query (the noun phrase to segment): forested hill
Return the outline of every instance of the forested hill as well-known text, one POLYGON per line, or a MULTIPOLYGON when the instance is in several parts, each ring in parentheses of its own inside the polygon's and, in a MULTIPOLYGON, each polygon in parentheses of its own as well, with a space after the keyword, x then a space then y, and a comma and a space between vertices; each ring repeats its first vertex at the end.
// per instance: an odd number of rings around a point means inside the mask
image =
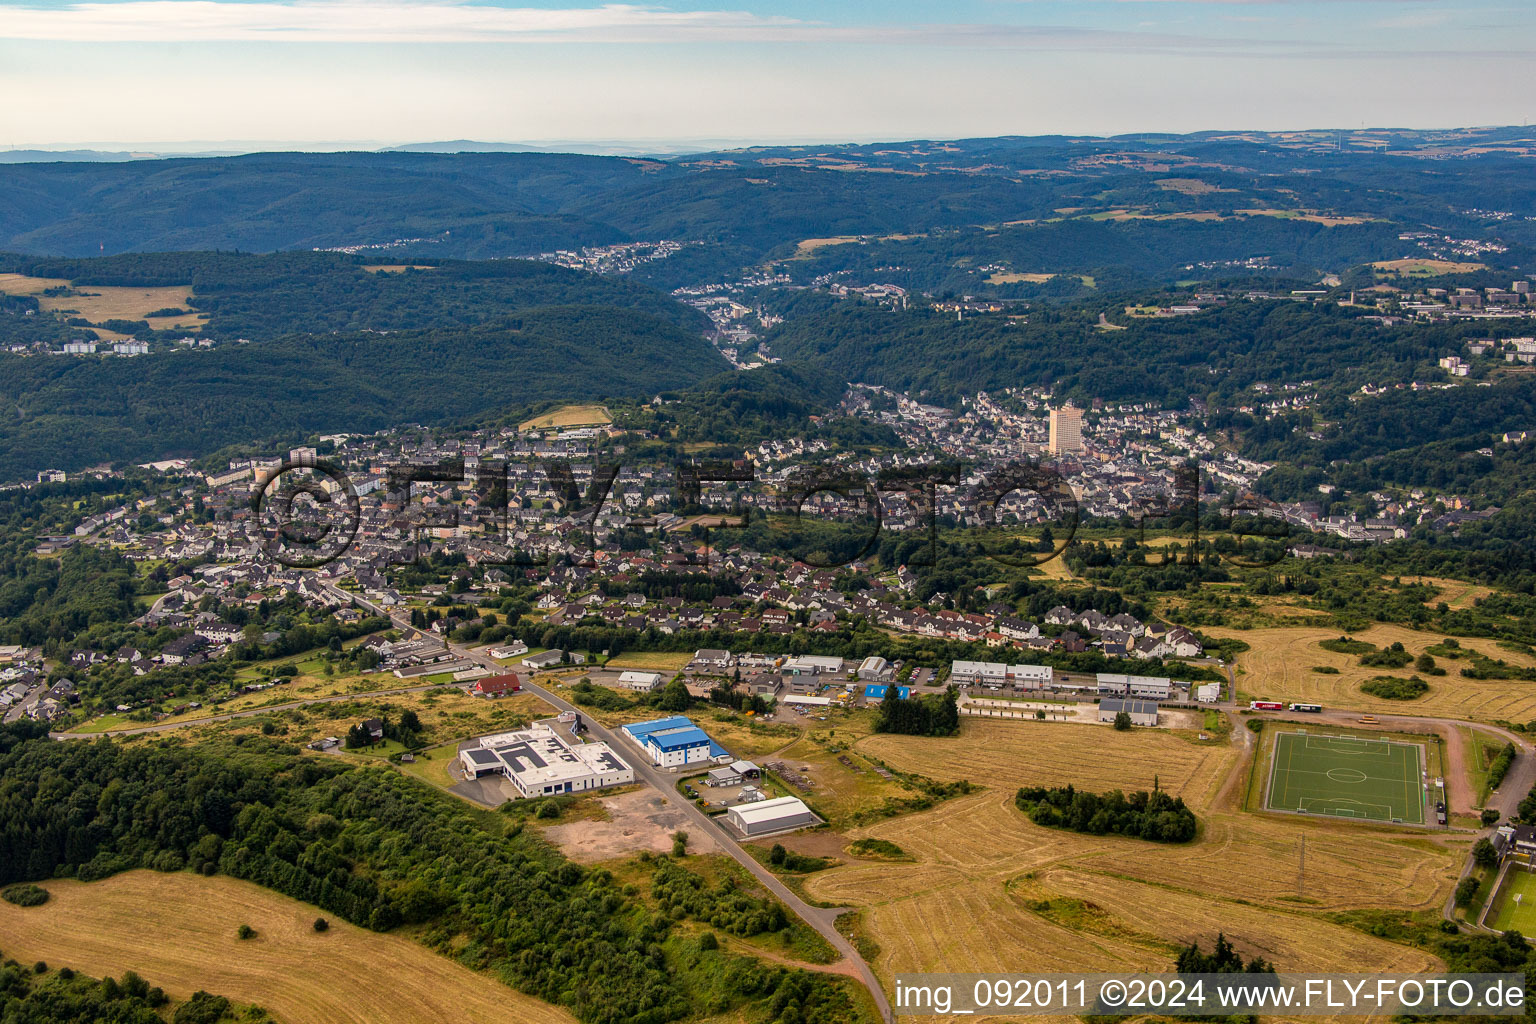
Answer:
POLYGON ((125 359, 80 359, 0 355, 0 479, 10 479, 52 466, 69 470, 102 462, 144 461, 176 455, 200 456, 223 446, 330 431, 372 431, 403 422, 454 424, 482 414, 501 414, 541 400, 646 395, 664 388, 685 386, 728 368, 724 359, 699 335, 648 314, 602 306, 567 305, 534 308, 494 322, 466 328, 292 337, 259 344, 225 346, 208 351, 172 351, 125 359))
MULTIPOLYGON (((666 239, 704 243, 681 257, 689 271, 669 286, 795 253, 799 242, 838 236, 931 235, 957 229, 1044 226, 1064 219, 1101 222, 1106 236, 1125 231, 1134 257, 1147 234, 1194 220, 1215 237, 1231 232, 1230 256, 1273 256, 1279 265, 1326 263, 1338 249, 1309 229, 1289 237, 1254 219, 1273 218, 1332 228, 1359 228, 1342 254, 1354 260, 1412 255, 1413 244, 1398 245, 1401 230, 1431 230, 1498 240, 1523 254, 1536 244, 1536 222, 1517 214, 1536 205, 1535 145, 1515 130, 1502 138, 1398 133, 1364 148, 1246 133, 1223 136, 1003 139, 865 146, 775 147, 662 160, 535 153, 286 153, 217 158, 0 165, 0 249, 46 255, 213 249, 260 251, 371 246, 397 256, 479 259, 524 256, 564 248, 666 239), (1480 209, 1468 209, 1465 196, 1477 196, 1480 209)), ((998 248, 983 238, 964 239, 948 256, 1020 258, 1056 238, 1018 230, 998 248)), ((655 280, 677 267, 676 257, 643 270, 655 280)), ((1026 271, 1059 270, 1046 254, 1026 271)))
MULTIPOLYGON (((650 288, 619 278, 587 274, 551 264, 516 260, 478 261, 432 261, 403 266, 336 253, 297 252, 262 255, 219 252, 125 254, 95 259, 45 258, 0 254, 0 272, 69 282, 78 290, 94 287, 190 287, 189 312, 207 315, 200 334, 213 338, 265 340, 287 334, 364 330, 381 331, 441 328, 489 323, 527 308, 555 305, 605 305, 641 312, 692 330, 701 330, 706 322, 699 313, 650 288)), ((0 342, 7 341, 7 324, 0 320, 0 342)))
POLYGON ((865 303, 845 303, 786 321, 768 337, 775 354, 822 369, 838 381, 859 381, 927 394, 932 401, 951 401, 966 393, 1029 385, 1053 386, 1077 398, 1156 402, 1167 408, 1185 408, 1190 398, 1210 398, 1223 407, 1239 403, 1242 392, 1253 384, 1314 380, 1343 385, 1403 383, 1432 368, 1440 356, 1460 351, 1465 328, 1450 326, 1387 328, 1338 307, 1311 307, 1287 301, 1238 302, 1183 318, 1144 318, 1116 331, 1100 327, 1094 305, 1031 312, 1028 317, 978 316, 958 322, 951 315, 929 309, 894 310, 865 303))

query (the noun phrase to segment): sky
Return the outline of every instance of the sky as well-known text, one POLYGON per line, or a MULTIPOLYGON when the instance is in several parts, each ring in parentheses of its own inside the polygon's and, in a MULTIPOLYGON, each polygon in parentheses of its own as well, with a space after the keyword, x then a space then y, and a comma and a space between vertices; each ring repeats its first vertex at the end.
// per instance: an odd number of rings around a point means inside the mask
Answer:
POLYGON ((520 143, 608 141, 658 146, 1170 131, 1524 124, 1536 113, 1536 23, 1529 0, 1214 0, 698 0, 657 4, 581 4, 520 0, 0 0, 0 148, 77 146, 168 151, 204 148, 358 148, 451 139, 520 143))

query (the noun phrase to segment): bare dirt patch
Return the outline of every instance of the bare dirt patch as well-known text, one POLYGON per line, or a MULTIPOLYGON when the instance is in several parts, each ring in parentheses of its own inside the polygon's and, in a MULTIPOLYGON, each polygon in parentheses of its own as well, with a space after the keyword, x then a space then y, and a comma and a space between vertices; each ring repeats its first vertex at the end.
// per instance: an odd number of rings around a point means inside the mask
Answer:
POLYGON ((681 796, 664 796, 649 787, 637 791, 597 799, 609 816, 607 821, 586 820, 550 827, 543 834, 559 846, 568 857, 578 862, 589 863, 627 857, 644 850, 664 854, 672 849, 672 834, 679 830, 689 831, 689 853, 712 853, 718 849, 712 837, 689 828, 691 821, 680 806, 681 796))

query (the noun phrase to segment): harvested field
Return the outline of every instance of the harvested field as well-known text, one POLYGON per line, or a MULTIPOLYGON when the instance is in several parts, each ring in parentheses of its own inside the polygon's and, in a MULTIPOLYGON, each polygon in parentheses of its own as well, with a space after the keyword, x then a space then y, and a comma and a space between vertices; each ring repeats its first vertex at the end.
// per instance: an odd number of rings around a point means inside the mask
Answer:
POLYGON ((520 430, 542 429, 596 425, 605 425, 611 423, 611 416, 603 405, 568 405, 523 422, 518 426, 520 430))
POLYGON ((877 756, 899 770, 923 774, 941 781, 1006 779, 1012 787, 1025 784, 1053 786, 1071 783, 1094 791, 1151 789, 1155 778, 1164 791, 1191 799, 1212 789, 1231 754, 1228 748, 1198 745, 1162 730, 1116 731, 1095 725, 965 718, 958 738, 872 735, 858 742, 857 750, 877 756))
POLYGON ((1202 813, 1202 836, 1187 846, 1162 846, 1114 836, 1091 836, 1035 826, 1013 807, 1011 790, 983 792, 849 833, 894 841, 915 858, 914 864, 851 864, 814 874, 803 883, 812 898, 862 908, 865 926, 883 950, 873 966, 883 978, 918 971, 1017 971, 1021 963, 1036 971, 1169 970, 1177 946, 1198 940, 1208 947, 1222 930, 1244 953, 1274 959, 1283 970, 1427 971, 1437 966, 1432 957, 1323 920, 1318 913, 1346 907, 1391 906, 1424 909, 1441 904, 1465 852, 1386 830, 1307 822, 1307 903, 1292 902, 1299 828, 1292 822, 1276 823, 1254 814, 1202 813), (1257 889, 1253 878, 1275 879, 1273 888, 1257 889))
MULTIPOLYGON (((1395 714, 1438 716, 1489 721, 1500 719, 1523 722, 1536 718, 1536 682, 1467 679, 1459 675, 1457 661, 1438 659, 1447 676, 1425 677, 1431 689, 1417 700, 1389 701, 1360 692, 1360 683, 1383 674, 1407 679, 1415 673, 1411 665, 1400 670, 1360 666, 1358 656, 1323 650, 1318 643, 1340 636, 1338 629, 1277 627, 1246 630, 1210 627, 1205 631, 1215 637, 1233 636, 1246 641, 1252 649, 1237 656, 1238 688, 1257 697, 1321 703, 1326 707, 1395 714), (1312 666, 1331 666, 1339 670, 1335 676, 1313 673, 1312 666)), ((1441 635, 1415 631, 1399 626, 1379 624, 1350 636, 1384 647, 1398 641, 1414 656, 1441 642, 1441 635)), ((1488 639, 1459 639, 1463 647, 1522 666, 1531 665, 1530 657, 1502 650, 1488 639)))
POLYGON ((1401 259, 1371 263, 1372 268, 1397 275, 1412 276, 1436 276, 1454 274, 1472 273, 1486 269, 1486 264, 1471 262, 1459 262, 1431 259, 1401 259))
POLYGON ((370 932, 334 918, 324 934, 313 931, 317 908, 226 876, 204 877, 188 873, 164 874, 140 870, 88 884, 62 879, 45 883, 53 897, 42 907, 22 908, 0 902, 0 946, 10 956, 68 966, 93 975, 117 977, 133 969, 178 999, 201 989, 263 1006, 285 1022, 329 1021, 362 1024, 415 1024, 432 1019, 501 1024, 510 1019, 527 1024, 566 1024, 575 1020, 567 1012, 522 994, 400 936, 370 932), (235 934, 241 923, 255 928, 258 937, 242 942, 235 934))

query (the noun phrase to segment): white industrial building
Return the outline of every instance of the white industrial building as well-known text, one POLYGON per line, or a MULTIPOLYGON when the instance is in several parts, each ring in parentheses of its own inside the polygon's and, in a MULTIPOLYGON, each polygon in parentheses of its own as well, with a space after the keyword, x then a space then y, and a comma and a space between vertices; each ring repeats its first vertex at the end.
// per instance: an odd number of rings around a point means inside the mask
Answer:
POLYGON ((663 675, 658 672, 628 670, 621 673, 617 681, 617 685, 622 688, 642 692, 651 692, 661 687, 663 683, 663 675))
POLYGON ((1007 680, 1016 687, 1023 689, 1040 689, 1052 686, 1054 679, 1054 672, 1052 666, 1022 665, 1010 665, 1007 670, 1007 680))
POLYGON ((1154 700, 1166 700, 1172 695, 1172 683, 1168 678, 1127 675, 1112 673, 1097 673, 1097 692, 1102 696, 1132 697, 1154 700))
POLYGON ((1202 703, 1215 703, 1219 701, 1221 689, 1220 683, 1207 683, 1196 686, 1194 695, 1197 702, 1202 703))
POLYGON ((788 796, 735 806, 727 810, 725 817, 744 837, 764 836, 793 830, 820 823, 820 819, 798 798, 788 796))
POLYGON ((876 656, 871 656, 864 659, 857 671, 857 676, 860 681, 871 682, 889 682, 894 676, 894 670, 886 659, 876 656))
POLYGON ((1054 672, 1051 666, 1025 665, 1007 665, 1003 663, 964 661, 952 661, 950 681, 958 685, 980 685, 997 689, 1009 684, 1021 689, 1033 690, 1051 687, 1054 683, 1054 672))
POLYGON ((834 656, 798 655, 787 659, 783 667, 783 671, 797 675, 837 674, 843 670, 843 658, 834 656))
POLYGON ((1001 687, 1007 680, 1007 666, 1002 663, 963 661, 952 661, 950 676, 950 680, 958 685, 980 684, 988 686, 1001 687))
POLYGON ((1132 725, 1154 727, 1158 724, 1158 705, 1155 701, 1117 698, 1105 698, 1098 704, 1098 721, 1112 723, 1121 711, 1129 713, 1132 725))
POLYGON ((530 797, 579 792, 630 783, 635 780, 633 769, 621 760, 605 742, 571 744, 547 725, 535 725, 529 729, 483 737, 477 746, 460 751, 460 763, 469 779, 498 773, 509 779, 523 797, 530 797))

